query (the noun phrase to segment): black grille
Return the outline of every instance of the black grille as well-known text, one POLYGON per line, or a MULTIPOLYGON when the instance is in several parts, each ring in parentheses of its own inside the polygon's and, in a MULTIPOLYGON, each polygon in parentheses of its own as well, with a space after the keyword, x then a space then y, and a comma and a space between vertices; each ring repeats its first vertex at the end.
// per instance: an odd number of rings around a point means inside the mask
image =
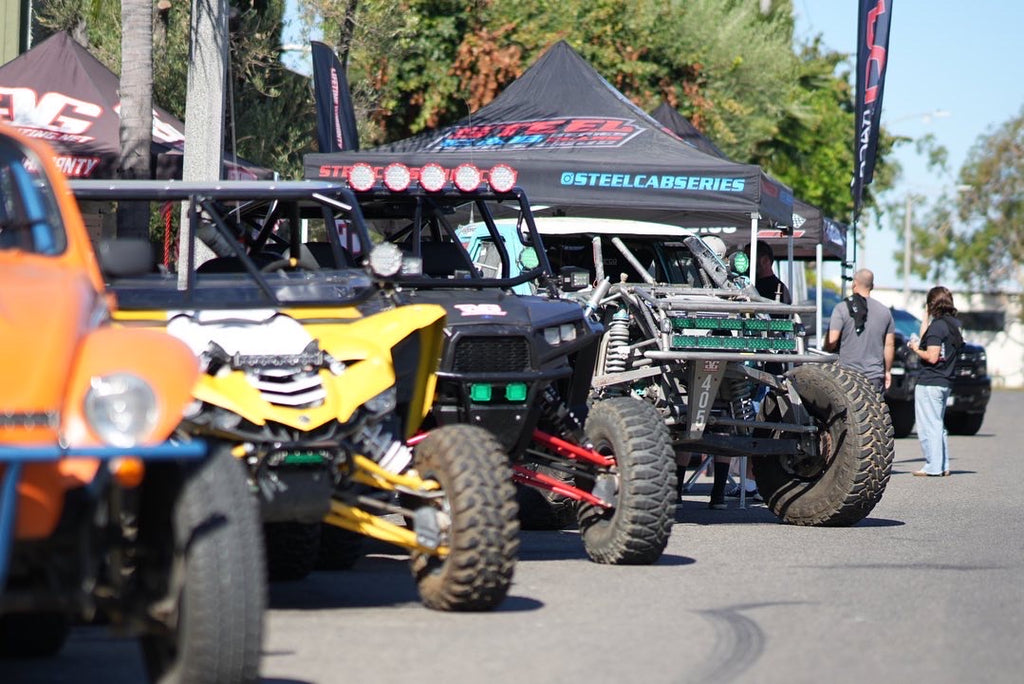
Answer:
POLYGON ((530 369, 530 350, 528 340, 521 337, 465 337, 460 339, 455 350, 453 370, 457 372, 522 372, 530 369))

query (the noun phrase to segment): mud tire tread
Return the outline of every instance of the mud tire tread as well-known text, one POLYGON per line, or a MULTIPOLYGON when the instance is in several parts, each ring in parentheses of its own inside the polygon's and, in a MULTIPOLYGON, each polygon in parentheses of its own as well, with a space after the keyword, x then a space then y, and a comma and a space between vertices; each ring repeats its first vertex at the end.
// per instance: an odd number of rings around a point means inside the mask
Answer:
POLYGON ((493 609, 504 600, 511 585, 519 547, 519 527, 515 494, 508 457, 496 439, 486 430, 472 425, 449 425, 434 430, 415 447, 414 464, 421 477, 438 480, 446 492, 451 518, 450 553, 444 559, 421 552, 413 552, 411 562, 413 573, 422 601, 427 608, 449 611, 481 611, 493 609))
POLYGON ((658 560, 666 547, 675 518, 676 488, 676 463, 670 435, 662 417, 652 405, 630 397, 617 397, 596 402, 590 410, 585 429, 587 436, 599 451, 608 446, 615 455, 620 481, 616 508, 606 509, 583 503, 578 506, 578 524, 585 548, 591 560, 599 563, 623 565, 651 564, 658 560))
POLYGON ((881 498, 890 477, 894 452, 894 429, 888 409, 881 397, 863 376, 836 366, 822 367, 818 364, 805 364, 786 373, 808 410, 822 429, 829 430, 832 444, 838 446, 828 467, 815 478, 806 479, 795 476, 785 469, 780 458, 758 458, 753 461, 759 490, 770 509, 786 523, 807 526, 851 526, 865 518, 881 498))
POLYGON ((224 448, 217 448, 188 475, 174 505, 172 522, 176 552, 184 561, 185 577, 177 629, 169 635, 148 634, 141 638, 144 661, 151 680, 162 684, 182 682, 258 682, 267 593, 263 546, 257 501, 249 491, 245 473, 240 463, 224 448))

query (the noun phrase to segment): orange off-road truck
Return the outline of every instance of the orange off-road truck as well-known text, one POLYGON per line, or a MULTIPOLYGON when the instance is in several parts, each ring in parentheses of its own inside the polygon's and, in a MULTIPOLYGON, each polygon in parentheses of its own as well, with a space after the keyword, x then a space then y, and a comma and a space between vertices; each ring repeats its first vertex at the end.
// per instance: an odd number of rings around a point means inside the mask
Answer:
POLYGON ((106 289, 76 202, 45 146, 0 126, 0 656, 22 658, 57 654, 76 621, 99 621, 140 640, 147 673, 155 681, 236 682, 257 680, 266 589, 259 516, 240 465, 227 452, 218 454, 176 432, 198 376, 198 361, 185 344, 160 332, 110 326, 116 303, 106 289))

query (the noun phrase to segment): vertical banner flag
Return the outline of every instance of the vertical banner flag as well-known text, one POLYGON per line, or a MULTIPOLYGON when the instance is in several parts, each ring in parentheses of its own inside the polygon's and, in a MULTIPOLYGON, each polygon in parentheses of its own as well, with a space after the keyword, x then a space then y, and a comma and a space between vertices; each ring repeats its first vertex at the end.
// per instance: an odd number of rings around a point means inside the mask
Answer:
POLYGON ((872 181, 879 131, 890 28, 892 0, 859 0, 858 45, 856 82, 855 165, 851 189, 853 197, 855 216, 859 214, 864 188, 872 181))
POLYGON ((358 136, 353 105, 345 71, 332 48, 321 42, 311 40, 311 50, 313 66, 314 96, 316 109, 319 152, 326 153, 359 149, 358 136))

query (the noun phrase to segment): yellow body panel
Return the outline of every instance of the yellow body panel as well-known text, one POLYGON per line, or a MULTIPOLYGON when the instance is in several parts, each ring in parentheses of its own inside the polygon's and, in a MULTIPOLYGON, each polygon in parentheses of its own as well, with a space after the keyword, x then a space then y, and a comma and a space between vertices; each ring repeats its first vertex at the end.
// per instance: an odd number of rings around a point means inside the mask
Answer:
MULTIPOLYGON (((346 422, 361 405, 394 385, 395 377, 390 349, 411 334, 420 334, 420 355, 406 437, 411 436, 430 410, 436 384, 435 375, 443 343, 444 309, 436 305, 408 305, 364 316, 354 307, 281 308, 281 313, 299 322, 310 335, 319 341, 321 349, 347 366, 341 376, 335 376, 328 370, 320 370, 320 377, 327 394, 322 405, 315 407, 291 408, 269 404, 241 371, 227 371, 215 376, 201 375, 192 393, 195 398, 226 409, 257 425, 272 421, 301 430, 310 430, 332 421, 346 422)), ((130 327, 165 329, 170 317, 181 311, 151 310, 116 311, 115 321, 130 327)))

